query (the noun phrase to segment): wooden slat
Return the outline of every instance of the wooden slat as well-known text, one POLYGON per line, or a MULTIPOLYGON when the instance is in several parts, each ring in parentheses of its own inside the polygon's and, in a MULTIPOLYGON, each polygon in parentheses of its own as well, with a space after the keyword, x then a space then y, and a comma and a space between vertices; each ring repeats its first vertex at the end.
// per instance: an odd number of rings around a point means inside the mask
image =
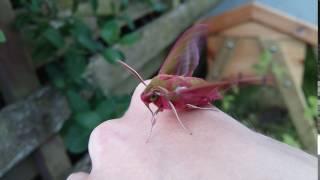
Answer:
POLYGON ((289 69, 287 64, 289 61, 285 59, 289 57, 282 50, 280 43, 269 41, 261 41, 263 49, 268 50, 273 50, 273 59, 276 60, 275 62, 278 67, 281 67, 283 73, 280 75, 274 75, 275 79, 280 92, 289 111, 290 117, 297 131, 299 137, 302 143, 308 152, 315 154, 316 152, 316 127, 313 121, 305 116, 306 102, 301 87, 294 82, 292 73, 289 69))
POLYGON ((46 141, 42 146, 35 151, 35 156, 36 162, 40 170, 40 175, 41 173, 42 178, 46 179, 55 180, 59 180, 60 176, 64 174, 71 166, 71 161, 70 163, 69 158, 67 155, 62 138, 59 136, 54 136, 46 141))
POLYGON ((294 82, 298 87, 302 87, 304 70, 304 64, 306 53, 306 44, 300 41, 294 39, 288 40, 278 41, 280 47, 283 53, 283 56, 285 56, 284 60, 285 60, 289 70, 294 82))
MULTIPOLYGON (((0 172, 4 172, 24 158, 42 142, 52 136, 58 131, 57 127, 61 127, 62 123, 55 125, 49 123, 56 123, 53 112, 57 113, 57 110, 40 109, 44 107, 36 107, 39 105, 28 104, 31 105, 29 109, 24 109, 24 112, 13 112, 17 115, 7 114, 5 113, 0 115, 1 123, 3 127, 7 127, 6 131, 0 133, 4 136, 0 138, 7 138, 4 147, 0 147, 4 160, 0 167, 0 172), (37 115, 27 114, 31 112, 38 113, 37 115), (26 118, 33 118, 29 122, 26 118), (30 133, 28 130, 35 131, 30 133), (45 134, 50 132, 53 134, 45 134), (32 109, 33 108, 40 108, 38 109, 32 109), (53 129, 47 129, 51 127, 53 129)), ((3 0, 0 2, 1 16, 10 18, 4 19, 0 22, 8 39, 6 43, 0 45, 0 82, 5 100, 10 103, 15 102, 33 93, 36 89, 40 88, 40 84, 36 74, 33 70, 28 54, 24 50, 18 34, 10 26, 13 21, 14 13, 9 0, 3 0)), ((50 157, 54 157, 60 160, 59 165, 60 168, 69 167, 70 163, 65 151, 63 144, 56 146, 58 144, 51 141, 49 141, 34 153, 37 157, 41 156, 43 157, 41 166, 36 167, 50 172, 46 176, 51 179, 55 179, 56 174, 61 173, 50 157), (51 147, 55 145, 55 149, 51 147), (55 169, 56 173, 51 169, 55 169)), ((46 103, 44 106, 53 104, 45 100, 34 103, 46 103)), ((22 174, 18 173, 17 175, 26 179, 27 174, 22 174)), ((57 118, 64 117, 65 114, 58 114, 57 118)), ((59 139, 57 135, 54 139, 59 139)), ((1 141, 5 141, 5 139, 1 139, 1 141)), ((45 176, 44 172, 41 176, 45 176)))
MULTIPOLYGON (((194 22, 202 14, 213 7, 219 0, 200 0, 196 1, 188 1, 177 8, 159 18, 138 31, 142 34, 142 38, 132 46, 116 46, 125 54, 127 63, 129 64, 139 72, 141 72, 144 65, 166 48, 176 39, 178 35, 194 22)), ((128 73, 123 73, 123 69, 119 66, 111 65, 101 58, 97 58, 89 62, 89 66, 86 72, 87 77, 91 78, 92 82, 99 85, 104 92, 104 93, 108 93, 108 91, 119 84, 131 75, 128 73), (114 77, 118 77, 115 82, 114 77)), ((160 67, 155 67, 153 67, 154 72, 160 67)))
POLYGON ((21 47, 22 42, 20 38, 18 33, 11 28, 11 24, 14 19, 14 12, 12 8, 9 0, 2 0, 0 3, 0 15, 1 19, 0 23, 0 27, 4 32, 8 41, 0 44, 0 85, 3 97, 7 103, 13 102, 20 99, 25 97, 33 91, 39 87, 39 82, 31 66, 30 61, 22 46, 21 47))
POLYGON ((38 174, 37 168, 32 157, 33 156, 29 156, 22 161, 16 164, 14 168, 10 169, 2 178, 0 175, 1 180, 14 180, 21 179, 22 176, 24 180, 30 180, 35 178, 38 174))
POLYGON ((209 28, 209 33, 210 33, 214 34, 229 28, 240 24, 249 21, 252 14, 252 13, 254 6, 250 5, 247 5, 225 12, 222 14, 217 16, 211 17, 208 18, 203 21, 203 23, 208 24, 209 28))
POLYGON ((203 21, 209 25, 210 33, 218 33, 233 26, 239 25, 239 24, 250 21, 254 21, 263 24, 268 27, 274 28, 274 29, 287 34, 302 41, 309 43, 315 46, 317 45, 318 33, 318 28, 313 25, 296 19, 281 12, 266 6, 262 5, 258 3, 253 3, 231 10, 220 15, 209 18, 203 21))
MULTIPOLYGON (((234 53, 234 49, 238 47, 237 44, 237 40, 234 38, 220 38, 223 39, 222 46, 218 48, 220 49, 214 50, 209 50, 212 51, 216 51, 215 56, 208 60, 210 62, 208 68, 208 73, 206 79, 210 81, 218 80, 224 72, 224 69, 231 57, 234 53)), ((210 40, 209 39, 208 43, 215 43, 210 40)), ((214 48, 209 45, 208 46, 210 48, 214 48)))
POLYGON ((318 30, 317 26, 298 20, 281 12, 263 5, 257 4, 256 4, 254 9, 253 10, 252 18, 257 21, 273 28, 280 31, 288 34, 296 38, 311 44, 315 47, 318 43, 318 30))
MULTIPOLYGON (((254 73, 252 66, 257 63, 260 57, 260 53, 256 39, 257 38, 265 40, 271 40, 276 41, 280 43, 284 52, 289 57, 284 59, 289 60, 288 65, 289 69, 292 73, 294 81, 301 87, 304 65, 303 67, 305 52, 305 43, 290 36, 263 25, 256 22, 246 22, 222 31, 217 36, 213 36, 209 38, 209 46, 208 44, 209 51, 219 51, 216 46, 211 44, 218 42, 212 42, 211 38, 212 39, 216 39, 226 37, 241 38, 241 44, 237 48, 237 53, 235 53, 234 58, 232 65, 225 70, 225 75, 227 76, 241 71, 244 73, 250 74, 254 73)), ((209 72, 212 70, 211 67, 209 72)))
MULTIPOLYGON (((4 98, 7 103, 12 103, 27 96, 39 87, 39 82, 30 65, 28 57, 24 50, 18 33, 13 30, 10 26, 14 20, 15 14, 12 8, 9 0, 2 0, 0 3, 0 27, 4 32, 7 39, 6 43, 0 45, 0 88, 4 98)), ((32 157, 27 158, 22 162, 19 163, 10 161, 10 159, 15 158, 15 153, 14 149, 10 150, 5 148, 16 146, 16 144, 10 144, 11 134, 8 139, 1 139, 6 138, 10 131, 10 128, 0 132, 4 136, 0 137, 0 152, 2 152, 2 157, 0 163, 0 178, 11 166, 15 165, 16 167, 10 170, 3 179, 7 180, 14 179, 19 179, 22 175, 26 180, 31 179, 38 175, 36 167, 33 161, 32 157), (7 150, 11 156, 3 151, 7 150)), ((6 124, 5 119, 0 118, 0 124, 6 124)), ((1 126, 0 129, 7 127, 5 126, 1 126)), ((24 158, 24 156, 16 158, 24 158)), ((19 124, 14 125, 19 127, 19 124)), ((16 132, 14 131, 10 133, 16 132)))
POLYGON ((64 97, 55 91, 49 88, 44 88, 24 101, 13 104, 5 108, 0 111, 0 154, 2 155, 0 163, 0 177, 16 164, 18 162, 28 155, 37 147, 47 139, 59 131, 63 123, 68 117, 70 114, 67 103, 64 97))
POLYGON ((249 21, 231 27, 220 32, 219 35, 225 36, 240 37, 244 38, 253 37, 258 37, 261 39, 276 40, 280 40, 293 39, 292 37, 287 34, 277 31, 274 29, 254 21, 249 21))

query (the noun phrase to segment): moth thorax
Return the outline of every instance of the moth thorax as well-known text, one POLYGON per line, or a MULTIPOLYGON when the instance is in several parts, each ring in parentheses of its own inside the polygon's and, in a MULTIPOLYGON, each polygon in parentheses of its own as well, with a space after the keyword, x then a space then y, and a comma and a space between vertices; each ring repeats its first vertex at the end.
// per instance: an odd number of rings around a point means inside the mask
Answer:
POLYGON ((175 90, 175 92, 179 92, 184 89, 188 89, 187 88, 186 86, 177 86, 175 90))

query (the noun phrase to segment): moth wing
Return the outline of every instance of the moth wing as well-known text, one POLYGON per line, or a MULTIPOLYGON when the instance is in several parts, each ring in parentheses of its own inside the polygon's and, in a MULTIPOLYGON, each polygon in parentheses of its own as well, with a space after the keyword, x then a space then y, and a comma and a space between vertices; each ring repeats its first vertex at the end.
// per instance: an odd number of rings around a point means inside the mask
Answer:
POLYGON ((231 80, 227 80, 216 82, 211 83, 207 82, 201 84, 195 85, 192 87, 180 90, 179 95, 184 99, 185 103, 194 104, 204 104, 204 105, 211 101, 217 100, 222 98, 221 92, 224 92, 236 85, 241 85, 252 84, 250 85, 264 84, 266 79, 268 81, 272 80, 259 77, 247 77, 245 78, 235 78, 231 80))
POLYGON ((231 83, 229 82, 223 81, 225 82, 209 83, 208 83, 197 85, 193 87, 185 89, 181 89, 183 90, 179 91, 179 94, 183 99, 186 103, 193 104, 201 104, 201 101, 209 102, 215 100, 223 98, 220 92, 226 90, 231 87, 231 83))
POLYGON ((205 46, 207 30, 207 25, 203 24, 196 24, 185 32, 182 35, 175 44, 173 48, 165 60, 158 74, 168 74, 184 76, 192 76, 193 72, 198 65, 200 57, 200 53, 201 49, 205 46))

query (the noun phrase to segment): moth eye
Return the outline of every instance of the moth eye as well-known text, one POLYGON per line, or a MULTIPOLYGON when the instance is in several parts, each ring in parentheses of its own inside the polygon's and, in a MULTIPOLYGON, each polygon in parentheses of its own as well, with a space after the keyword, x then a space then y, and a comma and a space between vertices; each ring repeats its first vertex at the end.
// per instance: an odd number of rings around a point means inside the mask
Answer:
POLYGON ((154 93, 150 96, 150 101, 156 101, 158 97, 158 95, 154 93))

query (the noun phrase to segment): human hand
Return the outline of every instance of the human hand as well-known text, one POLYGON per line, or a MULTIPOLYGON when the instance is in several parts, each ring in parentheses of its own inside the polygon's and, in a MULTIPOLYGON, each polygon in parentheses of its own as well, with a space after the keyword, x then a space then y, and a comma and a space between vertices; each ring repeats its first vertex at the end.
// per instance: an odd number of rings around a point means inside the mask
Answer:
POLYGON ((259 180, 287 179, 294 180, 317 180, 317 163, 316 158, 301 151, 290 147, 250 130, 226 114, 221 111, 213 111, 197 110, 186 112, 178 112, 184 124, 191 129, 194 135, 189 135, 182 129, 171 111, 165 111, 158 114, 157 121, 148 144, 146 140, 150 129, 151 114, 139 98, 144 86, 140 84, 133 95, 129 109, 122 118, 105 122, 100 125, 92 132, 89 143, 89 151, 92 162, 92 169, 90 174, 78 173, 70 175, 68 180, 144 180, 166 180, 170 179, 179 180, 203 180, 211 179, 228 180, 232 179, 259 180))

